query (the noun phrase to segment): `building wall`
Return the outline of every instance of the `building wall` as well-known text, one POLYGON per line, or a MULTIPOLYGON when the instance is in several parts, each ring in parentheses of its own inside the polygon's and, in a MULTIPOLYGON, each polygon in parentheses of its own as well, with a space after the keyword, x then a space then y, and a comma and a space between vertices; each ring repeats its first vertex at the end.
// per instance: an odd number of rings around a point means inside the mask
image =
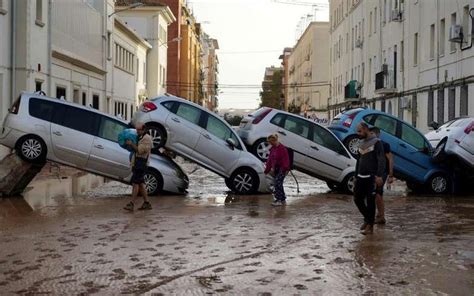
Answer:
POLYGON ((193 22, 189 23, 186 22, 181 25, 181 32, 182 36, 181 45, 180 74, 180 96, 196 103, 201 104, 200 91, 200 80, 201 76, 200 71, 200 51, 201 53, 200 37, 193 22))
POLYGON ((11 1, 2 1, 0 8, 0 40, 3 40, 7 42, 0 42, 0 122, 2 122, 8 111, 8 109, 12 103, 12 95, 10 90, 11 80, 11 33, 11 15, 12 13, 10 5, 11 1))

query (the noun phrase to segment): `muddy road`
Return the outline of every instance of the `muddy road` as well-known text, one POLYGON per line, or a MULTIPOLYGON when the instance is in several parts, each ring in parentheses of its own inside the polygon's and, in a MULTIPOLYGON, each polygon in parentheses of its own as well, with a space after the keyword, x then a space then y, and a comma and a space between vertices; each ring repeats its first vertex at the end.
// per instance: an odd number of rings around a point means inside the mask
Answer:
POLYGON ((402 183, 394 187, 386 196, 387 225, 376 227, 373 236, 362 236, 358 229, 362 221, 350 195, 330 193, 324 183, 297 173, 301 192, 297 193, 294 181, 289 178, 287 182, 288 206, 280 208, 271 208, 271 195, 251 196, 238 196, 228 193, 222 179, 190 164, 185 166, 192 181, 188 196, 168 196, 152 198, 153 211, 127 213, 122 210, 131 188, 114 182, 80 196, 67 197, 67 190, 44 189, 45 184, 32 184, 39 187, 26 193, 25 199, 0 199, 0 294, 39 294, 68 295, 96 293, 100 295, 133 294, 164 294, 193 295, 218 294, 265 295, 472 295, 474 288, 474 197, 438 197, 405 195, 402 183))

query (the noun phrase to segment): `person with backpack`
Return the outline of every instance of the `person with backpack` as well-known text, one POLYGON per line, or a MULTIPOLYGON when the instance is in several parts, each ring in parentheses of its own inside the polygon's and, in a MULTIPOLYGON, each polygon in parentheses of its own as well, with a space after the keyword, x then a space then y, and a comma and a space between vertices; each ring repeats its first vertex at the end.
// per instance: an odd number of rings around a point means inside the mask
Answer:
POLYGON ((373 233, 373 227, 375 219, 375 215, 376 207, 375 202, 376 188, 382 186, 383 186, 383 178, 385 170, 385 156, 382 143, 370 130, 368 125, 362 121, 357 127, 357 132, 361 140, 359 147, 359 157, 356 164, 356 179, 354 191, 354 201, 364 218, 364 222, 361 227, 361 233, 365 235, 373 233))
POLYGON ((290 170, 290 161, 289 154, 287 149, 284 145, 279 142, 277 134, 273 134, 267 137, 267 141, 271 146, 269 155, 268 159, 266 163, 265 174, 269 174, 273 176, 275 180, 274 193, 275 198, 272 204, 274 206, 281 206, 286 204, 286 195, 284 191, 283 183, 286 176, 290 170))
POLYGON ((134 210, 134 203, 138 196, 139 191, 143 197, 144 201, 142 205, 138 210, 149 210, 153 208, 148 200, 148 195, 144 179, 146 172, 149 158, 153 144, 151 136, 146 133, 144 124, 139 123, 135 125, 138 137, 138 143, 136 144, 129 140, 125 141, 133 152, 131 163, 132 167, 132 175, 131 182, 133 187, 131 200, 124 208, 125 210, 132 211, 134 210))

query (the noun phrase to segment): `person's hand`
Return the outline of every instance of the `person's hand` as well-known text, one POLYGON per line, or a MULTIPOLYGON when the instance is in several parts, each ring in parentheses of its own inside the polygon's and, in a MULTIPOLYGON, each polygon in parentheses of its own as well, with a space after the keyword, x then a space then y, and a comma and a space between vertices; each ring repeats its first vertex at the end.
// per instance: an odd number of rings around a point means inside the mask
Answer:
POLYGON ((375 179, 375 183, 377 186, 378 187, 382 187, 383 185, 383 181, 382 177, 376 176, 375 179))
POLYGON ((388 184, 392 184, 394 181, 394 177, 393 176, 389 176, 387 182, 388 184))

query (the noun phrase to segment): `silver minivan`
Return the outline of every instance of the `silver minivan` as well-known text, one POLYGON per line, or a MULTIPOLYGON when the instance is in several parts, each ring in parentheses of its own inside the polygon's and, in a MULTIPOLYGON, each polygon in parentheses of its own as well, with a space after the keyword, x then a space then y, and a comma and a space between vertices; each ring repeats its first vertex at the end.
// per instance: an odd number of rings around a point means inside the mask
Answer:
MULTIPOLYGON (((47 160, 60 163, 126 183, 130 182, 131 172, 128 151, 120 147, 117 141, 119 133, 129 126, 124 121, 94 109, 33 93, 22 93, 10 109, 0 129, 0 144, 16 150, 19 156, 28 162, 43 162, 47 160)), ((188 177, 174 161, 163 156, 153 155, 145 179, 148 192, 152 195, 162 192, 184 193, 188 187, 188 177)))

